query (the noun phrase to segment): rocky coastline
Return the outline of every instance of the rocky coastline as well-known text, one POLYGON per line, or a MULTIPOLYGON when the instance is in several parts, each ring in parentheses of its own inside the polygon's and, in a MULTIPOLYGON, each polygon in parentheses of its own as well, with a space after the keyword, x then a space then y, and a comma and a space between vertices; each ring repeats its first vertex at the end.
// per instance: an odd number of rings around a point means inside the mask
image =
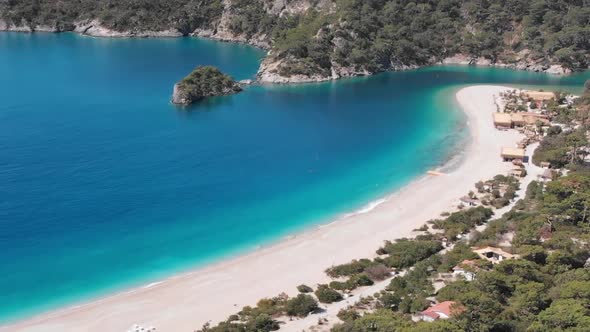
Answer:
POLYGON ((509 69, 522 70, 536 72, 542 72, 557 75, 561 75, 570 74, 572 71, 560 65, 540 62, 526 59, 528 52, 521 52, 520 57, 517 61, 512 63, 494 62, 483 57, 475 58, 464 55, 456 55, 452 57, 445 58, 440 64, 474 65, 481 66, 485 66, 500 67, 509 69))
MULTIPOLYGON (((349 77, 368 76, 376 74, 381 72, 372 72, 365 70, 359 70, 353 66, 340 66, 333 63, 329 75, 316 74, 312 75, 294 75, 287 77, 280 74, 279 68, 283 63, 282 59, 273 58, 269 56, 263 60, 257 74, 257 80, 261 83, 286 84, 297 83, 308 83, 330 81, 349 77)), ((432 60, 430 64, 423 65, 392 64, 386 71, 401 71, 415 69, 422 67, 436 65, 462 65, 485 66, 537 72, 541 72, 554 75, 563 75, 570 74, 572 71, 560 65, 544 63, 525 59, 520 59, 513 63, 494 62, 483 57, 475 58, 463 54, 459 54, 454 56, 446 58, 441 61, 432 60)))
POLYGON ((118 31, 108 28, 101 24, 98 20, 80 21, 72 25, 62 26, 57 26, 41 25, 31 26, 24 24, 18 25, 10 24, 5 21, 0 19, 0 31, 33 33, 38 32, 56 33, 67 32, 72 32, 87 36, 107 38, 150 38, 181 37, 184 35, 177 30, 171 29, 161 31, 118 31))
MULTIPOLYGON (((87 36, 105 38, 161 38, 196 37, 229 42, 243 43, 267 50, 271 49, 270 37, 263 34, 256 34, 250 37, 244 34, 236 35, 228 28, 229 17, 224 17, 214 29, 197 29, 186 35, 175 29, 171 29, 160 31, 117 31, 106 27, 97 20, 81 21, 69 26, 62 27, 58 26, 39 25, 32 27, 25 24, 18 25, 10 24, 0 18, 0 31, 21 32, 27 33, 42 32, 56 33, 65 32, 72 32, 87 36)), ((269 50, 269 55, 262 61, 255 80, 260 83, 276 84, 310 83, 337 80, 343 78, 362 76, 368 76, 379 73, 357 68, 353 66, 343 66, 333 63, 328 74, 319 72, 309 75, 297 74, 286 76, 280 74, 279 68, 286 60, 275 56, 269 50)), ((437 61, 434 60, 423 66, 445 64, 489 66, 559 75, 570 74, 570 70, 560 65, 530 60, 527 57, 527 52, 522 52, 516 61, 511 63, 495 62, 482 57, 478 58, 460 54, 437 61)), ((399 71, 424 67, 417 65, 391 64, 389 71, 399 71)))

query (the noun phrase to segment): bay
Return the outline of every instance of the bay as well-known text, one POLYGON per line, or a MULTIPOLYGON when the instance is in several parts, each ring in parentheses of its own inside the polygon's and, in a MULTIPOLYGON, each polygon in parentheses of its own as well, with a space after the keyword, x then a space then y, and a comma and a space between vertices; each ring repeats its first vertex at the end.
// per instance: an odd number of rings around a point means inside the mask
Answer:
POLYGON ((356 211, 368 210, 374 201, 456 156, 465 142, 465 121, 454 100, 454 90, 469 84, 505 84, 580 91, 588 73, 562 77, 501 69, 460 66, 440 66, 325 83, 282 86, 252 86, 236 96, 215 98, 188 108, 178 108, 169 103, 172 85, 198 65, 214 65, 238 79, 253 78, 265 52, 248 46, 188 38, 170 39, 97 39, 68 34, 33 34, 1 33, 0 38, 0 293, 2 297, 0 321, 9 321, 156 280, 265 245, 284 236, 356 211))

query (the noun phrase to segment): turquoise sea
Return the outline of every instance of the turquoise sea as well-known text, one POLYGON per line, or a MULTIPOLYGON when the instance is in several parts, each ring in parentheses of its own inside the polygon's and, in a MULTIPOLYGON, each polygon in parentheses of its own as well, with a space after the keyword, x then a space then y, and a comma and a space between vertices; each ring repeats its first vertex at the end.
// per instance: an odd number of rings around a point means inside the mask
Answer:
POLYGON ((27 34, 1 33, 0 44, 0 323, 100 296, 128 287, 143 284, 275 241, 285 235, 362 208, 452 157, 462 146, 465 133, 463 117, 454 102, 454 90, 463 85, 484 83, 530 85, 579 91, 588 74, 560 77, 498 69, 467 67, 435 67, 325 83, 290 86, 252 86, 239 95, 217 98, 182 110, 168 103, 173 84, 198 64, 214 64, 238 79, 253 78, 264 52, 247 46, 194 39, 96 39, 67 34, 27 34))

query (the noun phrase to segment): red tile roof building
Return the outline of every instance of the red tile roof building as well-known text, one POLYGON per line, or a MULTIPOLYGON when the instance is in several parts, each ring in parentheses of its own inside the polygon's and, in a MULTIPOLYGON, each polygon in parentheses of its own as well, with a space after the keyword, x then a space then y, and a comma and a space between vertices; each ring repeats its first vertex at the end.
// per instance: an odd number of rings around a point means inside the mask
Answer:
POLYGON ((465 309, 462 307, 458 307, 454 301, 444 301, 439 303, 428 308, 420 313, 421 319, 425 321, 433 321, 439 319, 446 319, 450 318, 453 314, 462 312, 465 309))

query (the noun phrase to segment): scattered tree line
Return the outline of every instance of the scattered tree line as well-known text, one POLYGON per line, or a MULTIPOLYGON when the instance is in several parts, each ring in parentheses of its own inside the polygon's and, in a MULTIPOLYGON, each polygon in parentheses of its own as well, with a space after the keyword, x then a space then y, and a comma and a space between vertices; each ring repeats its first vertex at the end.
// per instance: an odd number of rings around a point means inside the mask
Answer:
MULTIPOLYGON (((553 101, 549 103, 548 108, 549 112, 554 115, 554 121, 561 125, 551 127, 533 156, 533 162, 538 165, 542 162, 549 162, 553 168, 561 168, 566 167, 570 169, 576 169, 584 166, 584 159, 590 151, 588 148, 588 126, 590 126, 590 80, 585 82, 585 88, 583 94, 570 105, 563 107, 557 106, 562 104, 561 101, 553 101)), ((563 94, 558 94, 558 99, 562 98, 563 94)))

